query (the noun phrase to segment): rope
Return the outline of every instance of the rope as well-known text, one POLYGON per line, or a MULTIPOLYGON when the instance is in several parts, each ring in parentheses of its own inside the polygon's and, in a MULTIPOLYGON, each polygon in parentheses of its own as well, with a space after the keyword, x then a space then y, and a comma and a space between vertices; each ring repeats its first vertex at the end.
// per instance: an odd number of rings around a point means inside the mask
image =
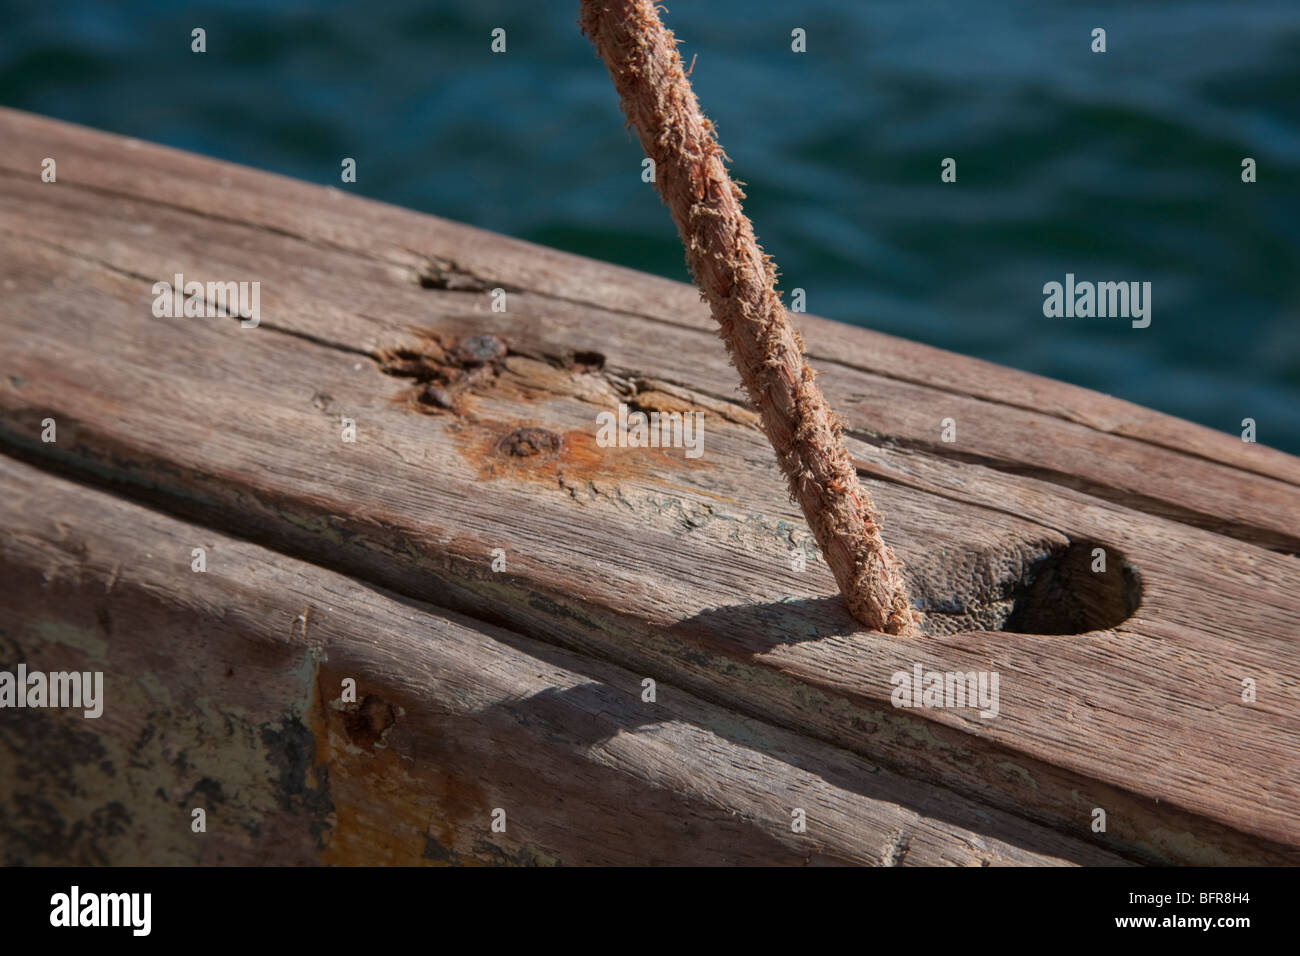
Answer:
POLYGON ((791 499, 799 503, 854 618, 870 629, 896 634, 915 633, 920 617, 909 605, 899 563, 882 538, 879 519, 842 444, 842 423, 830 410, 804 358, 804 346, 776 292, 776 269, 756 241, 752 225, 740 206, 744 195, 729 176, 723 151, 686 78, 673 34, 665 28, 649 0, 581 0, 580 24, 608 68, 625 115, 655 167, 655 183, 676 224, 694 280, 708 304, 790 487, 791 499))

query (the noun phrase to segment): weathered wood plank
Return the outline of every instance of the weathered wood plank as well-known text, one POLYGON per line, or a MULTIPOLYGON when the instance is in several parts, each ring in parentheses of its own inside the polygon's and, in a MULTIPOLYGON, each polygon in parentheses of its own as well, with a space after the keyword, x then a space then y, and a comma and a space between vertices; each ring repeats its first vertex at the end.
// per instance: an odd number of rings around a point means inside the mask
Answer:
POLYGON ((857 453, 918 593, 928 600, 940 633, 908 643, 856 631, 819 564, 792 572, 790 551, 812 547, 749 413, 734 402, 731 371, 683 287, 503 240, 460 227, 259 174, 16 115, 0 114, 27 150, 68 149, 57 190, 32 175, 0 174, 0 226, 7 230, 0 426, 11 445, 150 489, 150 498, 379 582, 678 683, 710 698, 1143 859, 1224 862, 1294 859, 1297 836, 1296 558, 1297 521, 1296 460, 1095 395, 852 329, 810 322, 813 353, 836 355, 821 382, 849 421, 857 453), (628 398, 649 408, 700 408, 710 417, 705 457, 596 448, 594 415, 628 398), (227 320, 155 320, 148 311, 151 282, 198 269, 217 279, 263 279, 263 327, 248 331, 227 320), (890 675, 918 663, 931 670, 997 670, 1005 688, 1000 717, 987 722, 958 711, 892 709, 890 675), (459 374, 447 352, 462 335, 498 333, 512 354, 441 410, 414 401, 419 388, 383 369, 459 374), (1015 592, 1044 561, 1067 569, 1095 542, 1107 548, 1116 585, 1100 590, 1075 570, 1066 594, 1015 592), (1017 604, 1081 635, 1019 636, 970 628, 999 626, 1017 604), (558 454, 518 458, 501 441, 522 426, 560 435, 558 454), (1121 555, 1138 568, 1144 594, 1136 617, 1109 620, 1122 593, 1121 555), (932 441, 940 417, 959 418, 958 456, 932 441), (513 289, 506 315, 490 313, 486 289, 499 282, 513 289), (60 420, 60 443, 42 447, 34 440, 44 414, 60 420), (338 416, 356 417, 363 437, 356 447, 338 442, 338 416), (1100 805, 1112 819, 1108 834, 1089 837, 1090 811, 1100 805), (507 548, 509 573, 489 571, 491 548, 507 548), (1239 682, 1256 679, 1260 700, 1244 705, 1239 682), (867 354, 891 377, 864 374, 867 354))
MULTIPOLYGON (((0 168, 30 180, 44 156, 57 152, 75 177, 72 181, 110 196, 128 197, 201 215, 212 227, 224 223, 301 239, 319 249, 349 251, 418 281, 444 288, 477 290, 499 286, 713 333, 713 321, 692 287, 377 202, 361 201, 337 191, 16 111, 0 109, 0 126, 10 147, 0 157, 0 168)), ((1079 424, 1100 433, 1131 438, 1154 449, 1170 449, 1300 485, 1300 462, 1293 456, 1092 391, 864 329, 854 329, 810 315, 800 317, 809 351, 819 362, 875 370, 892 381, 929 385, 959 397, 973 397, 1079 424)))
POLYGON ((102 717, 60 711, 0 710, 0 858, 6 863, 648 863, 963 865, 1125 862, 1091 845, 904 778, 837 749, 726 711, 662 684, 653 703, 644 703, 639 675, 387 595, 330 572, 172 518, 0 457, 0 575, 0 643, 7 667, 20 660, 38 671, 101 670, 106 674, 102 717), (192 808, 207 810, 207 832, 191 832, 192 808), (356 704, 339 699, 344 678, 357 681, 356 704), (206 573, 191 571, 193 547, 206 549, 206 573), (807 833, 792 831, 791 810, 806 809, 807 833), (490 829, 495 808, 506 811, 505 833, 490 829))

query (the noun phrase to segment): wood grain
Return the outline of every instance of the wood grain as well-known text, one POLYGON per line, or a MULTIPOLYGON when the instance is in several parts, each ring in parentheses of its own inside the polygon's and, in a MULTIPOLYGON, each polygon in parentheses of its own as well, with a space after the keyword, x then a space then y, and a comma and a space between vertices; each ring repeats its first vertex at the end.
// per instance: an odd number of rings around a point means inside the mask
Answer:
POLYGON ((830 403, 848 420, 850 449, 933 623, 933 632, 911 641, 860 631, 847 615, 717 343, 690 288, 289 180, 2 110, 0 130, 12 146, 0 159, 0 441, 8 452, 307 561, 551 646, 677 686, 705 701, 1069 837, 1139 861, 1190 863, 1295 862, 1300 841, 1300 682, 1296 646, 1300 464, 1292 457, 1072 387, 808 316, 803 332, 830 403), (230 319, 155 319, 150 285, 179 271, 189 278, 262 282, 262 325, 246 330, 230 319), (999 716, 984 721, 970 711, 894 709, 890 676, 920 663, 927 670, 997 671, 1003 688, 999 716), (703 411, 706 454, 596 446, 596 416, 623 401, 644 409, 703 411), (468 338, 493 334, 506 354, 478 365, 458 359, 468 338), (38 181, 43 155, 58 156, 59 183, 38 181), (1107 551, 1106 577, 1087 571, 1094 546, 1107 551), (555 435, 554 445, 519 442, 521 428, 555 435), (340 442, 340 418, 357 421, 357 444, 340 442), (58 443, 39 442, 44 417, 58 421, 58 443), (944 417, 957 419, 958 442, 938 440, 944 417), (507 312, 492 312, 490 289, 507 289, 507 312), (1091 832, 1093 808, 1107 810, 1107 832, 1091 832), (505 548, 507 571, 491 571, 492 549, 505 548), (1242 680, 1254 680, 1258 699, 1242 701, 1242 680))
POLYGON ((1123 860, 1090 845, 899 776, 850 754, 708 704, 666 684, 646 703, 640 677, 619 668, 393 597, 343 577, 0 457, 0 516, 7 533, 0 545, 0 643, 6 659, 49 671, 103 669, 106 699, 102 718, 52 711, 0 710, 0 856, 7 863, 363 863, 965 865, 1124 864, 1123 860), (192 808, 207 810, 207 832, 191 832, 192 808), (193 547, 206 548, 206 572, 191 571, 193 547), (345 677, 357 683, 356 703, 340 699, 345 677), (791 829, 795 807, 807 813, 806 833, 791 829), (506 811, 504 833, 490 827, 497 808, 506 811))

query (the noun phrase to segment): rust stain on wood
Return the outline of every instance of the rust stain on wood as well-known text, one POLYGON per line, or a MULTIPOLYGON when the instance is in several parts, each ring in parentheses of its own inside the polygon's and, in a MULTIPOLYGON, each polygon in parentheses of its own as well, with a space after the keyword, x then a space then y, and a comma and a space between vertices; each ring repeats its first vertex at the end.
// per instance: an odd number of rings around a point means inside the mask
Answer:
MULTIPOLYGON (((327 769, 333 810, 333 824, 321 854, 321 862, 333 865, 419 865, 486 862, 476 857, 473 835, 483 831, 491 809, 481 788, 453 768, 466 762, 436 751, 457 747, 456 742, 423 739, 421 759, 414 762, 402 749, 389 746, 390 737, 403 723, 405 709, 359 680, 359 703, 320 700, 309 721, 316 744, 316 761, 327 769)), ((340 686, 344 677, 357 677, 350 670, 325 668, 324 686, 340 686)))

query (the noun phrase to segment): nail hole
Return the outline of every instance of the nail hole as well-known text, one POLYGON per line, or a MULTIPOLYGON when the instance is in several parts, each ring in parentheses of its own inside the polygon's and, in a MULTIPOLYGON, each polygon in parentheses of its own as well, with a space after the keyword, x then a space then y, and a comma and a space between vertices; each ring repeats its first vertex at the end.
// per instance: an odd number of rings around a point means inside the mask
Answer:
POLYGON ((391 704, 374 695, 367 695, 358 707, 347 709, 343 715, 344 726, 349 738, 353 743, 371 750, 382 741, 396 721, 396 712, 391 704))
POLYGON ((601 352, 585 350, 573 352, 568 366, 573 370, 582 373, 588 373, 600 371, 605 366, 606 358, 601 352))

